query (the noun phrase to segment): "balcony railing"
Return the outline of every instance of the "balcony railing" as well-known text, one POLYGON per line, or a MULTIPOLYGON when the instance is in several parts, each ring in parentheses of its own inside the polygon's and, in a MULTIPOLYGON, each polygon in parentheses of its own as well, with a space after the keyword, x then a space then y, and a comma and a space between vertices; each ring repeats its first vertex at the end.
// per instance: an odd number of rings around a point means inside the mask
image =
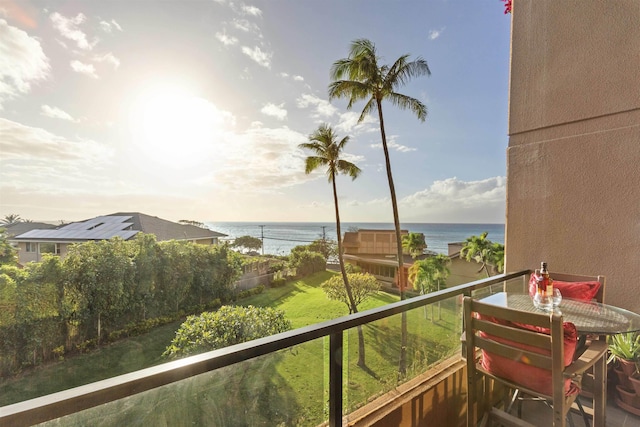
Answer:
POLYGON ((329 426, 342 426, 345 415, 395 387, 399 384, 425 372, 430 366, 460 351, 461 318, 460 296, 503 290, 507 286, 525 287, 529 270, 490 277, 318 324, 174 361, 0 408, 0 425, 7 426, 33 425, 64 417, 64 425, 85 425, 97 420, 115 425, 134 419, 141 425, 156 423, 160 417, 166 424, 185 423, 193 417, 208 425, 319 425, 328 422, 329 426), (401 322, 406 324, 405 371, 399 374, 401 322), (366 342, 366 365, 357 367, 360 337, 366 342), (285 378, 295 378, 295 387, 285 378))

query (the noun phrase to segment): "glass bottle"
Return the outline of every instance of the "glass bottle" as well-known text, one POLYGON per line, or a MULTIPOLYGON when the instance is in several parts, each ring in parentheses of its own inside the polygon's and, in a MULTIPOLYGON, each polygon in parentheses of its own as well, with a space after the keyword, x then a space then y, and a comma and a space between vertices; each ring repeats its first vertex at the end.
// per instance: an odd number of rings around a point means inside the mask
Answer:
POLYGON ((540 309, 547 310, 551 310, 553 307, 553 285, 548 271, 546 262, 542 262, 539 274, 536 274, 536 292, 533 299, 534 306, 540 309))
POLYGON ((543 276, 543 280, 546 284, 546 295, 550 298, 552 298, 554 294, 553 280, 551 279, 547 268, 547 263, 542 261, 541 266, 541 275, 543 276))

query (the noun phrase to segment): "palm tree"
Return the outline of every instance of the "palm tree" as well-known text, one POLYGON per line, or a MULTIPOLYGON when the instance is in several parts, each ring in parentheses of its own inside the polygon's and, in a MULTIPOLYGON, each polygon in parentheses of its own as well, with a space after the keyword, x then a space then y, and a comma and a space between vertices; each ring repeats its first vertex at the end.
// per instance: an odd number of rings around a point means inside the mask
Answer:
POLYGON ((414 288, 422 294, 425 294, 439 290, 450 273, 448 266, 450 262, 450 257, 439 253, 438 255, 429 257, 423 260, 416 261, 409 269, 409 278, 414 284, 414 288))
POLYGON ((23 221, 18 214, 8 214, 10 215, 5 215, 3 219, 1 221, 0 219, 0 224, 8 226, 11 225, 18 223, 23 221))
POLYGON ((491 255, 490 262, 492 266, 496 269, 498 273, 504 273, 504 245, 496 242, 497 243, 492 243, 491 250, 491 255))
POLYGON ((409 252, 414 259, 418 256, 423 254, 424 251, 427 247, 424 234, 420 233, 410 233, 407 235, 403 236, 402 244, 403 248, 409 252))
MULTIPOLYGON (((442 285, 442 281, 446 279, 450 272, 448 265, 450 261, 449 257, 439 253, 438 255, 417 261, 409 268, 409 278, 413 284, 414 288, 420 292, 420 294, 425 294, 439 290, 442 285)), ((433 319, 433 305, 432 307, 432 321, 433 319)), ((425 317, 426 315, 426 306, 425 308, 425 317)))
POLYGON ((488 232, 484 232, 479 236, 472 236, 467 239, 460 252, 460 256, 470 262, 473 260, 481 264, 481 266, 478 273, 484 270, 488 278, 491 277, 487 266, 491 262, 493 254, 492 247, 493 243, 487 239, 488 232))
MULTIPOLYGON (((316 154, 305 158, 305 173, 309 174, 321 166, 326 166, 328 181, 332 184, 335 210, 337 235, 338 257, 341 272, 350 307, 350 313, 358 313, 357 306, 349 282, 343 259, 343 248, 341 234, 339 208, 336 184, 335 178, 339 174, 344 174, 355 180, 362 170, 352 163, 340 158, 343 150, 349 139, 348 135, 337 143, 337 136, 328 124, 321 124, 317 130, 308 137, 310 142, 299 144, 300 148, 310 150, 316 154)), ((364 341, 361 330, 359 328, 359 365, 364 367, 364 341)))
POLYGON ((409 62, 409 55, 404 54, 391 65, 380 65, 375 45, 367 39, 356 39, 351 45, 349 57, 334 62, 331 71, 332 82, 329 87, 329 98, 350 98, 346 109, 351 109, 354 103, 361 100, 367 100, 359 118, 360 123, 367 114, 377 110, 392 204, 396 237, 399 283, 401 299, 404 299, 403 260, 401 233, 395 188, 393 181, 383 116, 382 101, 387 100, 401 109, 409 109, 423 122, 427 117, 427 107, 417 99, 395 92, 399 87, 404 85, 413 77, 431 74, 427 62, 421 58, 409 62))
MULTIPOLYGON (((357 39, 351 43, 349 57, 334 62, 331 71, 331 77, 333 81, 329 86, 329 98, 349 98, 347 109, 351 109, 355 102, 362 100, 366 102, 359 118, 360 123, 367 114, 377 110, 392 205, 396 236, 398 271, 398 282, 401 300, 405 300, 404 285, 405 287, 401 233, 395 189, 392 174, 383 117, 382 103, 385 99, 402 109, 409 109, 423 122, 427 117, 427 107, 417 99, 396 92, 397 88, 404 85, 413 77, 431 74, 427 62, 421 58, 409 62, 409 55, 402 55, 391 66, 378 64, 379 58, 374 44, 366 39, 357 39)), ((407 336, 406 313, 402 313, 402 323, 401 351, 399 365, 399 373, 402 377, 406 372, 406 350, 407 336)))
MULTIPOLYGON (((439 290, 445 287, 446 280, 450 273, 450 269, 448 267, 451 261, 451 260, 447 255, 439 254, 431 258, 435 266, 436 274, 435 279, 436 277, 437 289, 435 290, 439 290)), ((441 321, 441 310, 440 301, 438 301, 438 308, 439 318, 441 321)), ((432 312, 432 320, 433 318, 433 310, 432 312)))
POLYGON ((432 292, 436 290, 435 286, 436 282, 435 277, 437 272, 431 258, 426 258, 426 259, 415 261, 408 271, 409 280, 413 283, 414 289, 418 290, 422 296, 423 295, 432 292))

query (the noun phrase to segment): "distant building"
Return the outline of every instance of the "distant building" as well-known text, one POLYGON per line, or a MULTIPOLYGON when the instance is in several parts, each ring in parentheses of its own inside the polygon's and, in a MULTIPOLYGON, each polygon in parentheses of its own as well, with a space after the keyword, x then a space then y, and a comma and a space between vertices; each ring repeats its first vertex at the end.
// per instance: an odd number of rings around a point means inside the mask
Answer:
MULTIPOLYGON (((381 230, 363 229, 356 232, 345 232, 343 240, 345 262, 358 266, 365 272, 372 274, 381 282, 393 287, 398 287, 397 280, 397 248, 394 230, 381 230)), ((485 278, 486 274, 480 269, 481 265, 475 261, 469 262, 460 257, 460 252, 465 242, 448 243, 448 255, 450 259, 449 269, 450 273, 446 280, 446 286, 449 287, 485 278)), ((415 261, 435 255, 435 252, 427 251, 414 259, 407 251, 403 249, 403 265, 407 282, 407 289, 412 290, 412 284, 408 279, 408 271, 415 261)), ((401 237, 409 234, 408 230, 401 230, 401 237)))
MULTIPOLYGON (((344 253, 343 257, 346 262, 358 266, 365 272, 372 274, 380 281, 392 286, 397 286, 397 271, 398 263, 396 259, 397 255, 397 247, 395 230, 386 230, 362 229, 355 232, 345 232, 343 240, 344 253)), ((405 279, 408 273, 408 269, 413 264, 414 260, 408 252, 403 249, 403 265, 405 272, 405 279)), ((406 230, 401 230, 402 238, 410 233, 406 230)), ((429 254, 424 254, 417 257, 417 259, 424 259, 429 254)))
POLYGON ((115 237, 119 237, 125 240, 133 239, 137 233, 154 234, 158 241, 173 240, 194 242, 200 244, 215 245, 219 243, 219 239, 227 235, 197 226, 177 223, 133 211, 132 213, 115 213, 57 227, 45 227, 29 230, 9 237, 8 241, 17 246, 19 263, 23 264, 32 261, 39 261, 44 253, 50 253, 65 257, 71 244, 89 241, 107 240, 115 237))

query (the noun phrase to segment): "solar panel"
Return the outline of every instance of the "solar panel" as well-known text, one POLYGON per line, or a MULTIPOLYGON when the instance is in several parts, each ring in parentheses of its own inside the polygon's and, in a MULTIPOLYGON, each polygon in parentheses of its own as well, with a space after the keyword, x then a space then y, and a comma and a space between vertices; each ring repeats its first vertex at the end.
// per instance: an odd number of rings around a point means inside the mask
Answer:
POLYGON ((16 237, 22 238, 35 239, 57 239, 61 240, 74 239, 99 240, 105 240, 117 236, 127 239, 137 234, 138 230, 125 230, 134 224, 126 221, 132 218, 132 216, 101 216, 82 222, 72 223, 55 230, 32 230, 16 237))

